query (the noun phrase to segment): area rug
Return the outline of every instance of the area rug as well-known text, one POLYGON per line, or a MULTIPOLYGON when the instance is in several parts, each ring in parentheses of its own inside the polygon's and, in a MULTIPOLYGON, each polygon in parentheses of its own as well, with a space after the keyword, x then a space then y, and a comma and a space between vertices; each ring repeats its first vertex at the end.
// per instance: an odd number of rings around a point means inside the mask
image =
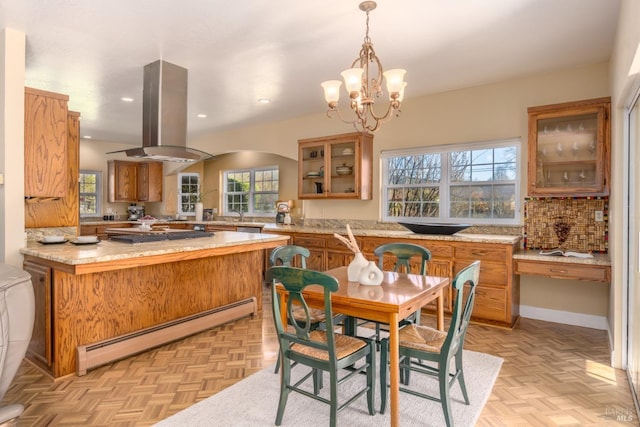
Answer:
MULTIPOLYGON (((191 427, 228 426, 249 427, 274 425, 279 396, 280 374, 275 374, 273 365, 256 373, 226 389, 156 424, 157 427, 191 427)), ((501 358, 482 353, 465 350, 463 359, 466 384, 470 399, 470 405, 465 405, 458 384, 451 391, 453 420, 456 427, 474 426, 490 394, 503 362, 501 358)), ((282 426, 329 426, 329 409, 327 405, 296 393, 290 393, 285 411, 282 426)), ((402 426, 443 426, 445 422, 440 403, 427 400, 405 393, 400 393, 400 417, 402 426)), ((385 414, 368 415, 365 395, 338 414, 338 426, 353 427, 364 426, 369 427, 390 425, 389 408, 385 414)), ((436 381, 425 376, 413 373, 411 377, 411 388, 418 387, 438 397, 438 386, 436 381)), ((340 393, 348 393, 350 388, 349 384, 343 384, 339 389, 340 393)), ((376 412, 380 405, 379 391, 376 391, 376 412)), ((357 381, 365 382, 364 374, 357 381)), ((327 394, 327 386, 323 391, 327 394)))

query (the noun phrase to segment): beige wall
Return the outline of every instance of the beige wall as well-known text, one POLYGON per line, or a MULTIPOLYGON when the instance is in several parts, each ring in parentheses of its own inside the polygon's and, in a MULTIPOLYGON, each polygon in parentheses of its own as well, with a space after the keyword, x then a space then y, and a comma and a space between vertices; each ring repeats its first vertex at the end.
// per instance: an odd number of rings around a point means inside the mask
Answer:
MULTIPOLYGON (((527 107, 537 105, 600 97, 609 95, 608 76, 608 64, 603 63, 581 68, 567 70, 457 91, 429 95, 417 98, 408 98, 404 104, 402 116, 384 124, 374 138, 374 189, 379 180, 379 155, 381 150, 517 137, 523 137, 523 173, 526 163, 527 107)), ((350 132, 354 129, 336 119, 327 119, 322 111, 316 115, 204 136, 190 141, 189 145, 212 153, 240 150, 266 151, 297 159, 297 139, 350 132)), ((304 215, 309 218, 379 219, 379 192, 375 192, 372 201, 344 200, 304 201, 304 215)), ((523 179, 522 194, 525 194, 526 184, 523 179)))
POLYGON ((222 172, 230 169, 253 168, 265 166, 278 166, 280 181, 279 196, 280 200, 293 200, 297 207, 300 203, 296 200, 298 183, 297 174, 297 161, 283 156, 268 153, 253 151, 243 151, 231 153, 223 154, 205 161, 204 174, 204 188, 209 192, 204 198, 204 208, 218 208, 218 215, 224 214, 220 208, 223 205, 222 200, 222 172))

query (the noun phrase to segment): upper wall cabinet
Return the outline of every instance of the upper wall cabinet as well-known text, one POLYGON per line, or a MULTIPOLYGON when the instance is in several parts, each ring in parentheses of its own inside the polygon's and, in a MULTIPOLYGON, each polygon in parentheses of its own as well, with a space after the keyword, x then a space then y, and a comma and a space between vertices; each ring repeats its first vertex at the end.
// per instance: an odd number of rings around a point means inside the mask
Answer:
POLYGON ((370 200, 372 196, 372 165, 373 135, 365 133, 349 133, 324 137, 299 140, 298 167, 298 199, 305 199, 353 199, 370 200))
POLYGON ((68 96, 25 87, 25 127, 24 131, 25 189, 25 198, 64 198, 68 189, 67 123, 68 111, 67 105, 68 96))
POLYGON ((162 162, 140 162, 138 168, 138 183, 137 187, 138 201, 155 202, 162 201, 163 164, 162 162))
POLYGON ((528 108, 529 126, 528 192, 530 196, 605 196, 609 194, 610 169, 610 97, 528 108))
POLYGON ((119 202, 136 202, 140 201, 155 202, 162 200, 162 193, 163 167, 162 162, 133 162, 116 160, 112 160, 108 162, 108 200, 110 203, 119 202))
POLYGON ((80 123, 80 113, 69 111, 67 119, 67 161, 68 169, 67 190, 64 197, 51 199, 37 197, 26 199, 25 208, 25 227, 28 228, 77 226, 79 222, 79 188, 78 184, 79 170, 79 145, 80 123))

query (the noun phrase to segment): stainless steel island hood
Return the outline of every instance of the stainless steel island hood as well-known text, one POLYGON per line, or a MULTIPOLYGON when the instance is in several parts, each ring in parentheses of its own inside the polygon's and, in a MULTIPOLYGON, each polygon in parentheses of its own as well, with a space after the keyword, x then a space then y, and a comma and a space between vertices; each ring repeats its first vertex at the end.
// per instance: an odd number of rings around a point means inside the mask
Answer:
POLYGON ((212 158, 211 154, 195 149, 186 146, 187 124, 187 112, 188 70, 163 60, 159 60, 144 66, 143 89, 143 142, 142 147, 113 152, 108 154, 124 152, 130 157, 175 162, 192 162, 212 158))

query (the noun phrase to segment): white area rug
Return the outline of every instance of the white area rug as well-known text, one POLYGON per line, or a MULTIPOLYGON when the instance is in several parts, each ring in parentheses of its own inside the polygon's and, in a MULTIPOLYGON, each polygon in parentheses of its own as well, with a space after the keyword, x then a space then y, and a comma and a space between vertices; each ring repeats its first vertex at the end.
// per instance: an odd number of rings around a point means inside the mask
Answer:
MULTIPOLYGON (((175 427, 244 426, 249 427, 274 425, 279 396, 280 374, 274 374, 274 367, 270 366, 222 391, 156 424, 157 427, 175 427)), ((465 350, 463 359, 466 384, 470 399, 470 405, 465 405, 458 384, 452 390, 452 410, 455 427, 474 426, 490 394, 503 362, 501 358, 482 353, 465 350)), ((296 393, 290 393, 285 411, 282 426, 329 426, 329 409, 327 405, 296 393)), ((439 403, 416 397, 406 393, 400 393, 401 404, 400 417, 402 426, 441 426, 445 424, 443 412, 439 403)), ((348 427, 364 426, 369 427, 390 425, 389 410, 388 406, 385 414, 368 415, 365 395, 351 405, 338 413, 338 425, 348 427)), ((439 396, 437 381, 412 372, 411 379, 411 388, 420 388, 435 396, 439 396)), ((379 384, 376 384, 376 412, 380 409, 379 384)), ((348 383, 338 389, 347 393, 348 383)), ((363 374, 357 381, 366 381, 363 374)))

